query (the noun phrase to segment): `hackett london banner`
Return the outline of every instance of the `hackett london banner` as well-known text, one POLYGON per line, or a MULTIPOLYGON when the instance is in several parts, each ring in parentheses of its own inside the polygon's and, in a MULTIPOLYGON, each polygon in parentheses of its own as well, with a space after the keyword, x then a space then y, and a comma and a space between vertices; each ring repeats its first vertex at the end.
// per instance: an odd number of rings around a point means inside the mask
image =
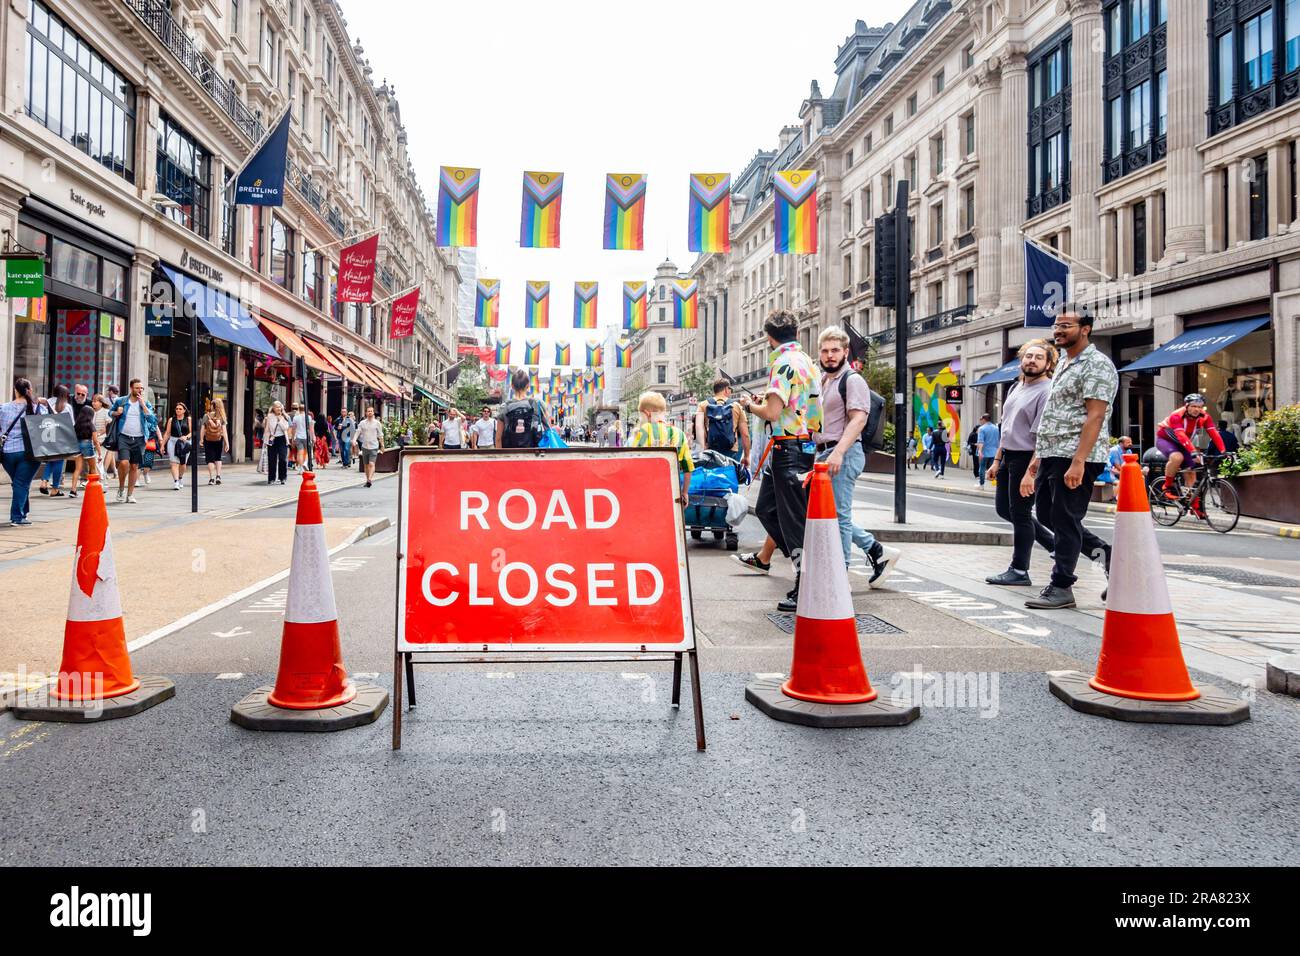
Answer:
POLYGON ((368 303, 372 301, 379 235, 377 234, 343 249, 340 256, 337 300, 341 303, 368 303))
POLYGON ((237 177, 235 192, 235 204, 282 206, 284 201, 284 183, 286 171, 290 120, 290 111, 286 110, 279 123, 237 177))
POLYGON ((390 337, 395 339, 412 336, 419 299, 419 287, 393 301, 390 330, 390 337))

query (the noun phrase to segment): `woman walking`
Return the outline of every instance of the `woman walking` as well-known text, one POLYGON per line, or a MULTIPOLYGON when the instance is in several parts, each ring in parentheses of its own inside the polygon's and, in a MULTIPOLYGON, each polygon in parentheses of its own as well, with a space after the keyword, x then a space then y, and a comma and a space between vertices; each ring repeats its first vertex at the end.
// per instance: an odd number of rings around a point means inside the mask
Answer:
POLYGON ((272 484, 278 480, 281 485, 285 484, 287 468, 289 420, 285 414, 283 404, 277 400, 273 404, 264 421, 262 440, 267 452, 267 463, 266 468, 268 479, 267 483, 272 484))
POLYGON ((183 490, 184 468, 188 464, 193 453, 192 440, 192 420, 184 403, 176 402, 173 415, 169 418, 163 433, 163 445, 170 462, 174 490, 183 490))
POLYGON ((222 399, 218 397, 213 400, 212 405, 202 422, 202 435, 204 454, 209 476, 208 485, 221 485, 222 455, 230 450, 226 416, 222 399))
POLYGON ((39 464, 27 457, 20 421, 24 415, 36 414, 38 407, 32 396, 32 385, 28 379, 20 377, 14 380, 13 401, 0 406, 0 437, 3 441, 2 450, 2 464, 11 481, 10 523, 14 526, 23 526, 32 524, 28 518, 30 486, 39 464))
POLYGON ((74 428, 79 447, 79 453, 76 459, 72 485, 68 493, 70 497, 76 497, 79 490, 80 477, 83 467, 88 475, 97 471, 97 461, 99 453, 99 441, 95 429, 95 417, 98 410, 102 408, 102 396, 96 394, 91 400, 80 407, 75 414, 74 428))
POLYGON ((1050 553, 1055 547, 1054 534, 1033 515, 1034 497, 1021 495, 1020 485, 1034 453, 1037 431, 1051 388, 1051 378, 1058 362, 1058 354, 1054 346, 1045 339, 1034 339, 1021 346, 1019 352, 1021 374, 1003 401, 1001 437, 998 450, 988 470, 988 478, 1002 477, 996 484, 996 508, 998 515, 1013 525, 1013 556, 1009 568, 1000 574, 985 578, 988 584, 1030 586, 1029 561, 1035 540, 1050 553))
MULTIPOLYGON (((61 486, 66 460, 46 461, 39 490, 40 494, 52 497, 64 497, 61 486)), ((54 391, 54 395, 47 400, 49 414, 61 416, 76 426, 72 407, 68 399, 69 392, 65 385, 57 385, 54 391)))
POLYGON ((314 449, 315 464, 322 468, 326 467, 329 461, 329 427, 327 417, 317 414, 314 418, 314 432, 315 436, 314 449))

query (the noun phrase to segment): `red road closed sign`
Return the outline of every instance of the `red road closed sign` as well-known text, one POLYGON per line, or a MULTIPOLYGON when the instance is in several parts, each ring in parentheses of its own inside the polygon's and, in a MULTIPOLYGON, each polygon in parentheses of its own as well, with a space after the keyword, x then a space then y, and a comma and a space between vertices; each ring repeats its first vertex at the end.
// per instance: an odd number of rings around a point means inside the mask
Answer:
POLYGON ((646 449, 603 454, 579 451, 459 452, 408 451, 403 455, 399 531, 397 652, 604 651, 631 653, 692 651, 695 646, 676 460, 672 451, 646 449))

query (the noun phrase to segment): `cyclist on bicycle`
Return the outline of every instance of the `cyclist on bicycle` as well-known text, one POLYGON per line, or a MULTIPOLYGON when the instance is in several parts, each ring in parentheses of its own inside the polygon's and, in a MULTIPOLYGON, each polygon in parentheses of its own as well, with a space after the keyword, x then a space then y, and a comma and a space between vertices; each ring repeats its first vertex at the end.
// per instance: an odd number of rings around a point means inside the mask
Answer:
POLYGON ((1206 410, 1204 396, 1199 393, 1192 393, 1185 396, 1183 405, 1156 427, 1156 447, 1167 459, 1162 496, 1171 501, 1179 500, 1178 476, 1186 460, 1192 462, 1188 470, 1199 468, 1203 462, 1192 441, 1197 431, 1203 429, 1222 455, 1226 449, 1223 439, 1206 410))

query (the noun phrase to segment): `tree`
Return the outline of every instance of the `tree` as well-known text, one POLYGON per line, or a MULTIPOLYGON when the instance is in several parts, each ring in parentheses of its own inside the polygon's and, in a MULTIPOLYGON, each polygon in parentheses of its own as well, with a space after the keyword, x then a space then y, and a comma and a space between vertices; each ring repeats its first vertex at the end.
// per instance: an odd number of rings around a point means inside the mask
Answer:
POLYGON ((488 395, 486 371, 477 356, 469 355, 462 361, 454 392, 454 403, 462 411, 480 408, 488 395))
POLYGON ((684 370, 681 376, 681 384, 683 391, 690 395, 697 401, 709 398, 712 394, 712 385, 717 377, 717 371, 711 363, 698 363, 684 370))

